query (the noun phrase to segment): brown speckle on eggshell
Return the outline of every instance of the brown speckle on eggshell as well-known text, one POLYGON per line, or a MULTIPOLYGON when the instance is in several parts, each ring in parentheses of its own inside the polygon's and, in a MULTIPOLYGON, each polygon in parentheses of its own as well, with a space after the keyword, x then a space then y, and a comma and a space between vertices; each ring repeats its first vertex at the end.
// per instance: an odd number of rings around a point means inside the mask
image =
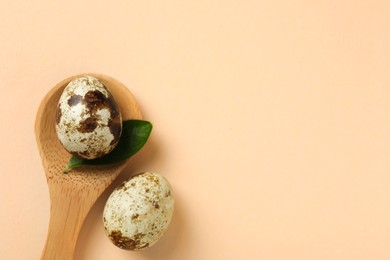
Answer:
POLYGON ((66 150, 71 153, 86 159, 94 159, 105 155, 112 151, 118 143, 122 129, 122 124, 120 110, 113 97, 105 85, 96 78, 91 76, 82 76, 71 81, 65 88, 60 98, 57 109, 56 120, 56 130, 58 138, 66 150))

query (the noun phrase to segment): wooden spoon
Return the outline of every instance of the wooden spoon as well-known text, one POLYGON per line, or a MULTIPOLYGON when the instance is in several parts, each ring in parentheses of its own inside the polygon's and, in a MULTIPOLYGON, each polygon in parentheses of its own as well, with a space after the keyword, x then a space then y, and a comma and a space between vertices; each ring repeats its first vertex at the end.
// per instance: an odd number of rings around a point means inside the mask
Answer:
MULTIPOLYGON (((115 179, 123 169, 128 161, 113 165, 105 166, 82 167, 73 169, 66 175, 63 172, 71 155, 63 148, 58 139, 55 130, 55 117, 57 105, 64 88, 73 79, 87 74, 83 74, 68 78, 57 84, 44 98, 39 107, 36 118, 35 127, 35 131, 36 139, 43 164, 49 189, 51 205, 50 210, 50 220, 47 238, 41 259, 46 260, 55 260, 72 259, 78 235, 83 222, 91 208, 98 198, 104 191, 115 179)), ((108 88, 114 97, 121 111, 123 120, 134 119, 142 119, 140 109, 135 99, 128 89, 118 81, 104 75, 88 74, 95 77, 101 80, 104 85, 108 88)))

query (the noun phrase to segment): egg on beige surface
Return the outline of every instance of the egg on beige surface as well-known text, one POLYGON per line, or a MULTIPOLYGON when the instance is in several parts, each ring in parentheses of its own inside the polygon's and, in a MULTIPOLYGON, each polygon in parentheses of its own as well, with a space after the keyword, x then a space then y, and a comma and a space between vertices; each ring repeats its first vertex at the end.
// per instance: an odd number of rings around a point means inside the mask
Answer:
POLYGON ((174 209, 174 201, 170 185, 164 177, 156 173, 146 172, 133 177, 115 189, 108 199, 105 206, 103 214, 103 221, 106 233, 112 242, 120 248, 128 250, 138 250, 150 247, 157 242, 167 229, 171 220, 174 209))
POLYGON ((87 159, 93 159, 101 157, 112 151, 118 143, 122 130, 122 124, 120 110, 114 98, 106 86, 96 78, 91 76, 82 76, 71 81, 65 88, 60 98, 56 113, 56 132, 59 139, 65 149, 72 154, 87 159))

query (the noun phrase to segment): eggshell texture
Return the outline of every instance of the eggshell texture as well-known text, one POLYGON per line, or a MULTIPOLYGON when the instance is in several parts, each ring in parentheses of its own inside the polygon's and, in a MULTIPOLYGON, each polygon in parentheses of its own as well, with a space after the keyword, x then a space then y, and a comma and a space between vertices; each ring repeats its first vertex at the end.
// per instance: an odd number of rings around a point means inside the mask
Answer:
POLYGON ((106 233, 113 243, 120 248, 130 250, 138 250, 149 247, 156 243, 167 229, 174 211, 174 200, 172 194, 170 185, 164 177, 158 174, 149 172, 135 176, 118 187, 113 192, 110 196, 105 206, 103 214, 103 220, 106 233))
POLYGON ((66 150, 71 153, 86 159, 94 159, 102 156, 112 151, 118 143, 122 129, 122 124, 120 110, 109 90, 96 78, 91 76, 84 76, 72 80, 66 87, 61 95, 57 109, 56 118, 56 130, 58 138, 66 150))

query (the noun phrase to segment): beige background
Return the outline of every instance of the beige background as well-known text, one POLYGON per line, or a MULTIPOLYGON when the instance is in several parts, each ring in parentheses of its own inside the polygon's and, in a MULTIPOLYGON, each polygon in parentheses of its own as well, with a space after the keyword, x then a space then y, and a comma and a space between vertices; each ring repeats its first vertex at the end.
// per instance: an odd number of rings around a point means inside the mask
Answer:
POLYGON ((33 128, 36 110, 43 96, 59 81, 74 74, 89 72, 103 73, 119 80, 129 87, 141 105, 146 119, 153 122, 154 130, 146 147, 134 158, 134 162, 94 207, 82 229, 75 254, 76 260, 123 259, 178 259, 182 260, 239 259, 390 259, 390 5, 388 1, 232 1, 226 0, 198 1, 44 1, 0 0, 0 152, 1 179, 0 184, 0 259, 38 259, 44 244, 49 219, 49 202, 47 186, 34 138, 33 128), (157 171, 169 179, 174 189, 177 205, 173 221, 167 233, 155 247, 142 252, 122 251, 111 244, 104 234, 101 218, 104 203, 113 187, 131 175, 146 170, 157 171))

